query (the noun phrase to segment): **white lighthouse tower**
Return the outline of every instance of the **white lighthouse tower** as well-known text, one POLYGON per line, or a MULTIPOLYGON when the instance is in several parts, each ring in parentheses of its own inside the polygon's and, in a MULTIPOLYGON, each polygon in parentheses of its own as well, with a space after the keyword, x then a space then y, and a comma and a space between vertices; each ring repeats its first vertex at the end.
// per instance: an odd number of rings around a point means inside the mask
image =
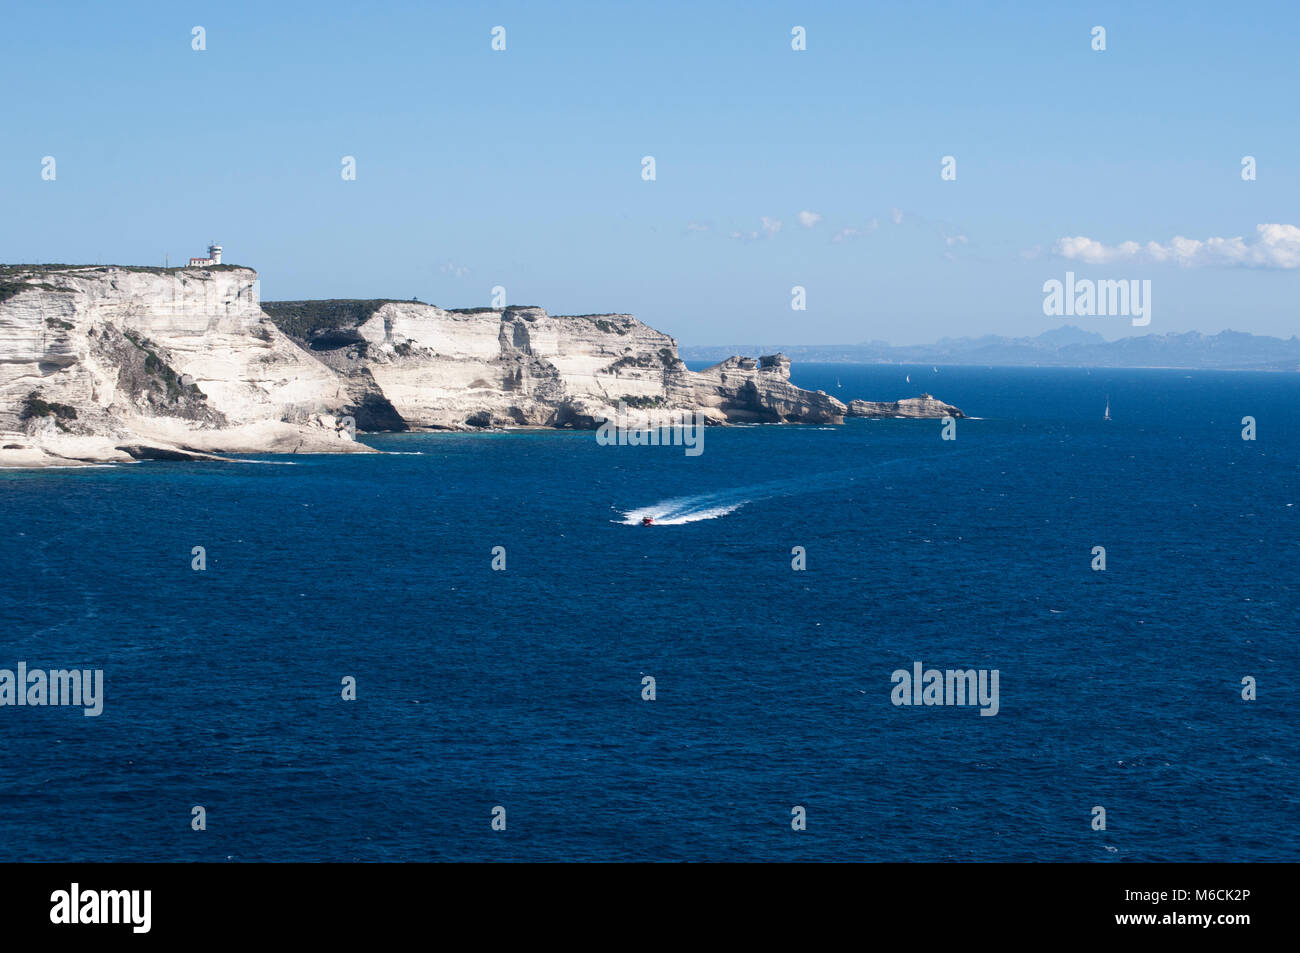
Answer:
POLYGON ((203 267, 221 264, 222 248, 220 245, 213 243, 208 248, 209 256, 205 258, 192 257, 190 260, 190 267, 203 267))

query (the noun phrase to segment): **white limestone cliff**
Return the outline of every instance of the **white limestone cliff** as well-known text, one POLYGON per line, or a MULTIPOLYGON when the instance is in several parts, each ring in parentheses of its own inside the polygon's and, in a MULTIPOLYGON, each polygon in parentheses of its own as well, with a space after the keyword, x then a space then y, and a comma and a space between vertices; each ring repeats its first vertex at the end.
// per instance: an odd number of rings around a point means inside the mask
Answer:
POLYGON ((174 269, 72 266, 0 266, 0 466, 64 465, 136 459, 203 459, 225 453, 374 452, 352 439, 353 431, 537 426, 591 429, 621 413, 632 425, 668 414, 700 414, 709 422, 841 422, 852 410, 828 394, 800 389, 789 382, 789 360, 781 355, 730 359, 698 373, 687 369, 672 338, 625 314, 554 316, 534 306, 452 311, 412 301, 259 302, 256 271, 234 265, 174 269))
POLYGON ((247 268, 143 269, 42 266, 35 268, 5 268, 0 279, 0 464, 48 465, 135 459, 141 457, 230 452, 370 452, 337 425, 328 409, 342 389, 339 377, 284 336, 258 307, 256 273, 247 268))
POLYGON ((964 413, 956 407, 936 399, 929 394, 924 394, 919 397, 902 399, 898 401, 878 402, 859 400, 850 401, 847 408, 847 416, 854 417, 883 418, 887 417, 910 418, 940 418, 948 416, 955 418, 965 417, 964 413))
POLYGON ((801 421, 842 423, 847 409, 843 403, 821 391, 807 391, 789 383, 790 361, 782 353, 759 358, 733 357, 697 373, 696 394, 703 404, 720 409, 732 421, 768 422, 801 421))
POLYGON ((408 428, 457 428, 495 426, 591 427, 608 410, 610 417, 620 401, 638 407, 692 411, 697 403, 690 373, 677 357, 675 341, 627 315, 551 316, 538 307, 454 312, 414 302, 386 302, 355 328, 355 340, 348 341, 347 329, 328 328, 303 342, 320 361, 366 386, 370 379, 408 428))

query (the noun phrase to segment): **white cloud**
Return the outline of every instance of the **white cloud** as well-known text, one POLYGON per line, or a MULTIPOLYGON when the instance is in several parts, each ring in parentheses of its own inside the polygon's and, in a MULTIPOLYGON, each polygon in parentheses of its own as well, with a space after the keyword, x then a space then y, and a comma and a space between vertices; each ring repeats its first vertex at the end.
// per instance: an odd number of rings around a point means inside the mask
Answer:
POLYGON ((464 277, 470 273, 470 268, 452 263, 445 263, 439 267, 441 272, 452 274, 458 278, 464 277))
POLYGON ((945 234, 941 231, 942 237, 947 250, 944 251, 943 256, 946 260, 953 261, 959 260, 952 250, 959 245, 964 245, 968 243, 968 237, 964 234, 959 233, 952 235, 945 234))
POLYGON ((840 229, 832 238, 832 242, 841 242, 868 234, 877 230, 879 223, 878 219, 874 218, 865 227, 861 228, 851 226, 840 229))
POLYGON ((890 209, 890 218, 894 225, 901 225, 903 221, 903 210, 896 208, 890 209))
POLYGON ((801 225, 805 227, 810 228, 814 226, 822 220, 822 215, 811 211, 803 210, 798 213, 798 217, 801 225))
POLYGON ((695 222, 691 222, 686 225, 688 231, 695 232, 704 232, 709 231, 709 225, 695 222))
POLYGON ((1300 227, 1287 224, 1258 224, 1254 239, 1213 237, 1199 240, 1176 236, 1165 245, 1151 240, 1145 244, 1129 241, 1110 246, 1083 236, 1061 238, 1055 243, 1055 251, 1059 256, 1091 264, 1102 264, 1120 261, 1141 261, 1159 263, 1174 263, 1189 267, 1214 266, 1291 269, 1300 268, 1300 227))
POLYGON ((733 239, 754 241, 764 237, 771 238, 781 230, 782 221, 760 216, 761 230, 752 230, 747 232, 733 231, 730 236, 733 239))

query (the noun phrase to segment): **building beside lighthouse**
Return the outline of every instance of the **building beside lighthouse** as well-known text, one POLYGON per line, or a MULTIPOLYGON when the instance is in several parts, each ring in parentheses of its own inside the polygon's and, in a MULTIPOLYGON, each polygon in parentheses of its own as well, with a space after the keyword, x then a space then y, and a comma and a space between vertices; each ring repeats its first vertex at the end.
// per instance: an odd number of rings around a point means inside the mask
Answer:
POLYGON ((189 267, 201 267, 221 264, 222 250, 222 246, 215 244, 211 244, 208 249, 209 257, 205 258, 192 257, 189 261, 189 267))

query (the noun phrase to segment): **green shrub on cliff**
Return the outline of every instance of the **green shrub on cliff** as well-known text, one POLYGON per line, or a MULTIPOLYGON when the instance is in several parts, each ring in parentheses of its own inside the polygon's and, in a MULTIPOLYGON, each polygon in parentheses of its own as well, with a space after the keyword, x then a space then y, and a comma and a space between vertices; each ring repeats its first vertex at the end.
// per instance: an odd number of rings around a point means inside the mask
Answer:
POLYGON ((301 340, 309 339, 318 332, 338 328, 355 328, 367 321, 374 313, 386 304, 408 304, 414 302, 395 299, 322 299, 297 301, 263 301, 260 307, 285 334, 301 340))
POLYGON ((122 333, 135 347, 144 353, 144 367, 146 372, 160 381, 164 387, 169 397, 174 398, 180 395, 185 388, 181 384, 175 370, 150 347, 151 342, 141 338, 135 330, 127 329, 122 333))
POLYGON ((39 392, 34 391, 25 398, 20 419, 25 420, 52 415, 59 419, 67 420, 77 418, 77 412, 75 408, 69 405, 45 401, 39 396, 39 392))
POLYGON ((22 281, 10 281, 0 280, 0 303, 24 291, 39 290, 57 292, 70 290, 43 283, 33 283, 22 281))

